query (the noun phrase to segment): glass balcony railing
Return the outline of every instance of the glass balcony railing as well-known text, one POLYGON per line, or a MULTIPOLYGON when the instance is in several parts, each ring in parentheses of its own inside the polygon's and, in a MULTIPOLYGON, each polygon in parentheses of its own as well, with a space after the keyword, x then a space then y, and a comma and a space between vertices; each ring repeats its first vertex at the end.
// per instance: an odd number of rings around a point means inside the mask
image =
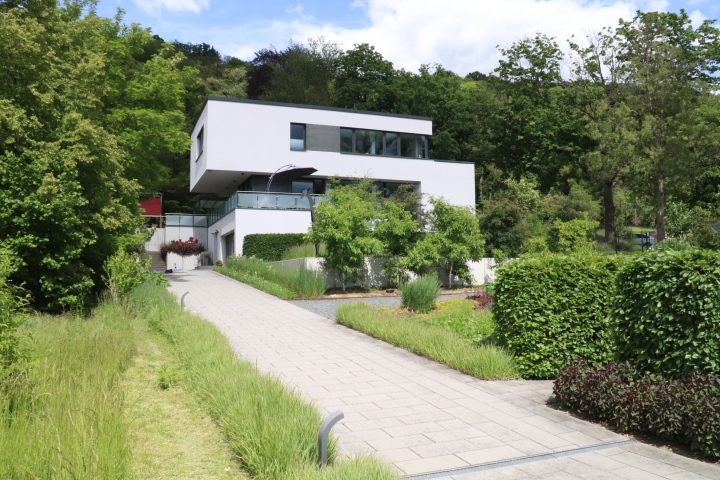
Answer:
MULTIPOLYGON (((236 192, 222 205, 217 208, 208 216, 207 225, 211 225, 219 220, 232 211, 237 208, 245 209, 265 209, 288 210, 310 210, 309 199, 301 196, 301 194, 281 193, 249 192, 236 192)), ((321 195, 311 195, 310 198, 316 206, 320 202, 321 195)))

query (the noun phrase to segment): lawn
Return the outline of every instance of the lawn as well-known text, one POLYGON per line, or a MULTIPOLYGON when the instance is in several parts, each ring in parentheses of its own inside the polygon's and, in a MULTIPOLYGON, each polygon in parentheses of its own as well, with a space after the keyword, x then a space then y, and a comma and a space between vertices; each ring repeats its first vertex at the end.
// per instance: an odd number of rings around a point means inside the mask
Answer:
POLYGON ((341 306, 336 314, 339 323, 374 337, 444 364, 450 367, 484 380, 512 379, 519 378, 514 360, 506 351, 492 345, 478 344, 479 341, 491 335, 494 328, 491 313, 472 309, 476 302, 460 299, 438 303, 438 309, 426 314, 417 314, 400 309, 374 308, 365 303, 352 303, 341 306))

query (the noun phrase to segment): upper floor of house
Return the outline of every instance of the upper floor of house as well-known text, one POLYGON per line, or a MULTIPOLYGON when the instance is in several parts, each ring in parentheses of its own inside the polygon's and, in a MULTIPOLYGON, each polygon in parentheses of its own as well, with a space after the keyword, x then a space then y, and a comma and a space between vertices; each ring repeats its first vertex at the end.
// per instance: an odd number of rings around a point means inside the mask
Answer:
MULTIPOLYGON (((313 173, 296 181, 313 183, 313 193, 321 194, 320 182, 329 177, 370 177, 389 186, 411 182, 420 192, 449 197, 457 196, 457 190, 467 191, 456 203, 474 205, 474 180, 472 164, 436 160, 428 158, 428 141, 432 133, 432 118, 284 103, 214 97, 209 97, 192 134, 190 166, 190 190, 198 193, 231 194, 237 191, 265 191, 270 175, 287 165, 305 168, 313 173)), ((293 185, 273 182, 270 191, 293 192, 293 185)))

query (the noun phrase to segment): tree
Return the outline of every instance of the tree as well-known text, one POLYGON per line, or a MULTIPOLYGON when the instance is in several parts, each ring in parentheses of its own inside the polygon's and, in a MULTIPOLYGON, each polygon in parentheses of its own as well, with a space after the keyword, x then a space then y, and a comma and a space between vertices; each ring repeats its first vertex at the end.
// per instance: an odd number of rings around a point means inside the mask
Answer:
POLYGON ((470 208, 452 205, 442 198, 431 197, 429 201, 432 208, 427 215, 429 231, 424 234, 411 251, 404 263, 415 273, 422 274, 431 266, 437 266, 448 274, 449 286, 452 287, 453 275, 458 275, 462 280, 469 281, 468 261, 476 261, 481 259, 484 253, 484 240, 479 228, 477 219, 470 208))
MULTIPOLYGON (((637 148, 645 181, 650 181, 654 186, 657 237, 661 242, 666 236, 664 214, 668 182, 675 181, 718 162, 717 138, 719 134, 717 129, 708 128, 708 117, 703 118, 702 109, 716 107, 718 103, 708 94, 716 89, 719 79, 715 74, 720 67, 720 30, 711 26, 711 20, 704 20, 698 28, 693 28, 691 20, 685 11, 678 13, 638 13, 632 21, 622 21, 617 31, 622 51, 620 58, 625 64, 629 89, 628 105, 638 121, 638 143, 637 148)), ((718 122, 710 120, 710 125, 718 122)))
POLYGON ((356 44, 354 49, 349 50, 340 58, 337 76, 333 93, 335 105, 339 107, 373 111, 392 112, 395 101, 395 95, 392 88, 392 80, 395 74, 393 64, 385 59, 375 48, 367 44, 356 44))
POLYGON ((82 306, 88 295, 100 287, 103 261, 116 250, 117 237, 133 232, 141 223, 136 197, 141 184, 153 187, 156 177, 148 169, 159 164, 158 155, 187 148, 189 137, 182 134, 184 81, 191 81, 192 69, 178 73, 176 64, 181 59, 165 48, 142 64, 133 55, 144 56, 143 46, 156 42, 149 32, 138 27, 123 27, 119 22, 84 13, 85 2, 68 2, 59 7, 53 2, 30 2, 26 7, 0 6, 0 36, 9 42, 0 53, 0 236, 19 262, 11 278, 17 284, 24 283, 35 309, 55 311, 82 306))
POLYGON ((374 223, 374 233, 383 246, 383 255, 389 258, 383 265, 383 272, 396 286, 408 281, 407 273, 401 262, 402 258, 406 257, 418 238, 420 229, 419 223, 409 209, 403 208, 402 203, 389 200, 382 203, 378 211, 378 217, 374 223))
POLYGON ((487 132, 493 149, 488 160, 514 177, 531 176, 537 178, 541 191, 546 192, 558 184, 563 172, 574 169, 577 164, 577 157, 587 149, 590 140, 584 135, 584 118, 577 108, 578 99, 575 91, 567 87, 560 70, 564 57, 556 41, 542 34, 538 34, 533 38, 523 39, 500 51, 504 57, 489 82, 499 99, 498 108, 487 118, 488 128, 487 132))
POLYGON ((315 219, 307 236, 307 242, 316 244, 321 243, 325 245, 324 268, 334 270, 339 274, 344 292, 349 281, 357 281, 365 276, 366 269, 365 258, 380 255, 384 249, 382 243, 373 232, 373 224, 376 218, 376 204, 370 191, 369 181, 365 180, 354 185, 342 186, 337 185, 332 188, 325 198, 315 209, 315 219))

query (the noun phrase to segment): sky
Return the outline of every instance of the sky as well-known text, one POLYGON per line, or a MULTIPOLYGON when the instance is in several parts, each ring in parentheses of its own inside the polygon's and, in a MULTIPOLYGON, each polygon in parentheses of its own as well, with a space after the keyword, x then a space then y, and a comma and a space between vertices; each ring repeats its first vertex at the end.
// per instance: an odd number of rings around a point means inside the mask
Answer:
POLYGON ((415 71, 423 64, 439 64, 461 75, 474 71, 489 73, 497 66, 500 56, 496 47, 507 47, 514 41, 542 32, 557 39, 563 49, 567 50, 567 39, 574 35, 576 39, 606 26, 616 26, 619 18, 630 20, 636 11, 678 11, 683 8, 689 13, 695 25, 707 18, 714 19, 720 17, 720 0, 379 0, 99 0, 98 15, 114 16, 118 8, 125 10, 125 22, 141 24, 166 40, 210 44, 224 54, 250 61, 257 50, 271 45, 283 49, 291 39, 299 43, 321 36, 338 43, 346 50, 358 43, 370 43, 398 68, 415 71))

